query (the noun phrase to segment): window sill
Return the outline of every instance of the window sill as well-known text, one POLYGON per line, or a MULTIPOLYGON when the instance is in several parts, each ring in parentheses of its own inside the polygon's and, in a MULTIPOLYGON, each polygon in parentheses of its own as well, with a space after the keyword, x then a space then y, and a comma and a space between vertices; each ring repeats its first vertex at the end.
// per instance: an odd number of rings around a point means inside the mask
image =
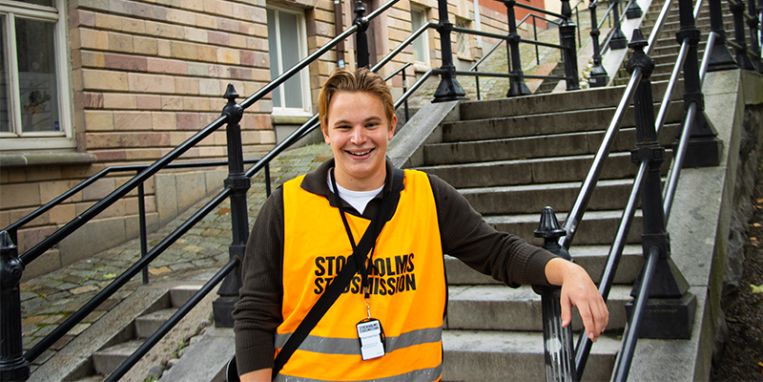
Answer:
POLYGON ((7 153, 0 153, 0 167, 8 168, 9 167, 23 167, 49 165, 87 165, 95 162, 95 156, 91 154, 69 151, 63 151, 59 152, 51 151, 43 151, 39 152, 29 151, 31 152, 7 153))
POLYGON ((312 116, 308 114, 278 114, 274 111, 271 115, 271 118, 273 125, 301 125, 308 121, 312 116))

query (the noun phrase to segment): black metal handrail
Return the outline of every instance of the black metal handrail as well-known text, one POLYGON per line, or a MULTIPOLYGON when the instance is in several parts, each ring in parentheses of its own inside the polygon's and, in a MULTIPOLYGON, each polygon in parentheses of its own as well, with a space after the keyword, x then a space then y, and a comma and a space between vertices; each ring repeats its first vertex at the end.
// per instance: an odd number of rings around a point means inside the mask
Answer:
MULTIPOLYGON (((559 239, 559 245, 568 250, 571 245, 584 214, 591 196, 598 180, 605 160, 616 135, 625 111, 634 95, 638 84, 641 80, 642 73, 640 68, 636 67, 633 71, 608 127, 605 132, 602 142, 594 157, 592 164, 583 182, 577 197, 564 223, 564 228, 567 234, 559 239)), ((581 335, 576 346, 576 371, 580 377, 583 373, 592 342, 585 335, 581 335)), ((668 13, 671 1, 666 1, 650 35, 650 40, 647 50, 651 49, 668 13)), ((614 278, 614 272, 619 261, 619 255, 608 257, 603 276, 614 278)), ((629 228, 630 220, 625 225, 621 224, 618 228, 618 234, 612 246, 625 246, 624 238, 629 228), (622 234, 622 240, 618 240, 622 234)), ((603 277, 598 289, 606 301, 611 283, 607 283, 603 277)), ((635 211, 626 208, 623 214, 632 216, 635 211)), ((634 200, 634 206, 636 197, 632 192, 631 196, 634 200)), ((622 253, 622 247, 618 252, 622 253)))
MULTIPOLYGON (((14 241, 18 240, 15 236, 21 228, 46 212, 62 203, 77 193, 84 190, 95 182, 113 173, 132 172, 140 172, 151 166, 147 164, 139 164, 137 165, 123 165, 109 166, 90 176, 82 180, 70 189, 55 197, 41 206, 15 221, 2 229, 11 234, 14 241)), ((226 160, 219 160, 215 161, 211 161, 175 163, 171 163, 164 167, 164 169, 181 169, 226 166, 229 162, 226 160)), ((254 163, 257 161, 253 159, 244 161, 247 163, 254 163)))
MULTIPOLYGON (((615 271, 625 245, 626 236, 635 213, 637 201, 650 160, 643 160, 639 165, 627 203, 623 213, 601 277, 599 288, 601 294, 606 300, 613 281, 615 271)), ((650 247, 640 284, 631 320, 624 336, 623 349, 619 354, 614 376, 614 380, 619 381, 626 379, 635 346, 640 320, 644 311, 645 302, 649 294, 649 287, 658 257, 653 254, 654 247, 650 247)), ((689 100, 682 128, 678 147, 673 156, 673 162, 663 194, 664 200, 660 213, 664 215, 664 224, 666 224, 677 185, 678 178, 685 158, 689 140, 689 129, 695 122, 699 106, 696 100, 689 100)), ((664 124, 666 113, 680 72, 684 66, 689 49, 690 41, 689 35, 684 35, 681 47, 663 98, 658 116, 654 121, 655 136, 664 124)), ((576 351, 577 372, 581 375, 592 343, 587 337, 581 335, 576 351)), ((699 88, 707 70, 711 50, 716 39, 716 33, 710 33, 699 74, 699 88)), ((670 7, 670 0, 665 5, 651 34, 647 52, 651 49, 670 7)), ((702 4, 700 0, 692 11, 695 18, 698 14, 702 4)), ((636 67, 631 78, 635 77, 640 68, 636 67)), ((693 52, 696 58, 696 47, 693 52)))

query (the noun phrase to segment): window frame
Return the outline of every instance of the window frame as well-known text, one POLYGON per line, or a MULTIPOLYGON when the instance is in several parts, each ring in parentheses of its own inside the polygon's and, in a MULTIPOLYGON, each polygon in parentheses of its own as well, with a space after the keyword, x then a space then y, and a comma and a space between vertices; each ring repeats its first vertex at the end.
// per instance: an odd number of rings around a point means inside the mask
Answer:
POLYGON ((5 38, 0 49, 4 49, 4 57, 7 70, 7 85, 9 92, 8 116, 11 132, 0 132, 0 151, 10 151, 44 149, 63 149, 76 147, 72 128, 71 91, 69 84, 67 29, 66 22, 65 0, 53 0, 53 7, 28 4, 11 0, 0 0, 0 15, 6 18, 3 33, 5 38), (15 21, 17 17, 32 20, 54 22, 54 53, 58 108, 58 116, 60 131, 54 132, 21 132, 21 108, 20 89, 18 69, 18 49, 16 41, 15 21))
MULTIPOLYGON (((411 45, 413 62, 419 66, 430 67, 431 58, 429 52, 430 50, 429 31, 427 30, 418 37, 411 45), (416 41, 420 41, 423 45, 423 53, 424 57, 417 59, 416 46, 414 45, 416 41)), ((425 7, 411 3, 410 7, 411 23, 411 33, 415 32, 421 25, 426 25, 429 21, 428 15, 429 9, 425 7), (417 21, 420 23, 418 27, 414 27, 414 19, 417 18, 417 14, 421 15, 417 21)))
MULTIPOLYGON (((306 18, 303 12, 296 11, 268 4, 266 10, 275 12, 274 17, 276 34, 275 38, 278 58, 278 67, 276 71, 280 74, 285 72, 282 62, 282 53, 280 21, 278 13, 282 12, 297 16, 297 24, 298 48, 301 60, 308 56, 306 25, 306 18)), ((308 117, 312 116, 312 104, 309 67, 308 65, 298 73, 302 90, 302 108, 286 107, 276 107, 274 100, 272 110, 272 114, 280 116, 301 116, 308 117)), ((279 85, 281 99, 280 100, 282 106, 286 104, 284 88, 284 84, 279 85)), ((271 96, 275 97, 275 89, 271 92, 271 96)), ((270 44, 270 36, 268 36, 268 44, 270 44)), ((271 80, 276 78, 271 76, 271 80)))

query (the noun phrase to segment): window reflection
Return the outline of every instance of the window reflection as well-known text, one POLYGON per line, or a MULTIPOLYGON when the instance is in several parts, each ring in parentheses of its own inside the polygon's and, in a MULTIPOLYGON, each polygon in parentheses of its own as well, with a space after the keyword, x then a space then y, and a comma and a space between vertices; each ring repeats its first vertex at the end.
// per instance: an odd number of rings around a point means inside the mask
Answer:
POLYGON ((61 130, 59 123, 54 48, 54 23, 16 18, 16 31, 19 85, 21 106, 22 132, 53 132, 61 130))

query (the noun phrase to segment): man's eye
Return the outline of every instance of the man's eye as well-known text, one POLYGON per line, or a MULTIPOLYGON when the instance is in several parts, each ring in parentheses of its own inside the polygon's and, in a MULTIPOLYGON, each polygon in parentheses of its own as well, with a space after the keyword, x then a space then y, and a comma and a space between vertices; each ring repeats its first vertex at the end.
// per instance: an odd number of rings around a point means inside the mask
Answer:
POLYGON ((373 128, 377 128, 380 124, 379 122, 370 122, 366 124, 366 128, 373 129, 373 128))

